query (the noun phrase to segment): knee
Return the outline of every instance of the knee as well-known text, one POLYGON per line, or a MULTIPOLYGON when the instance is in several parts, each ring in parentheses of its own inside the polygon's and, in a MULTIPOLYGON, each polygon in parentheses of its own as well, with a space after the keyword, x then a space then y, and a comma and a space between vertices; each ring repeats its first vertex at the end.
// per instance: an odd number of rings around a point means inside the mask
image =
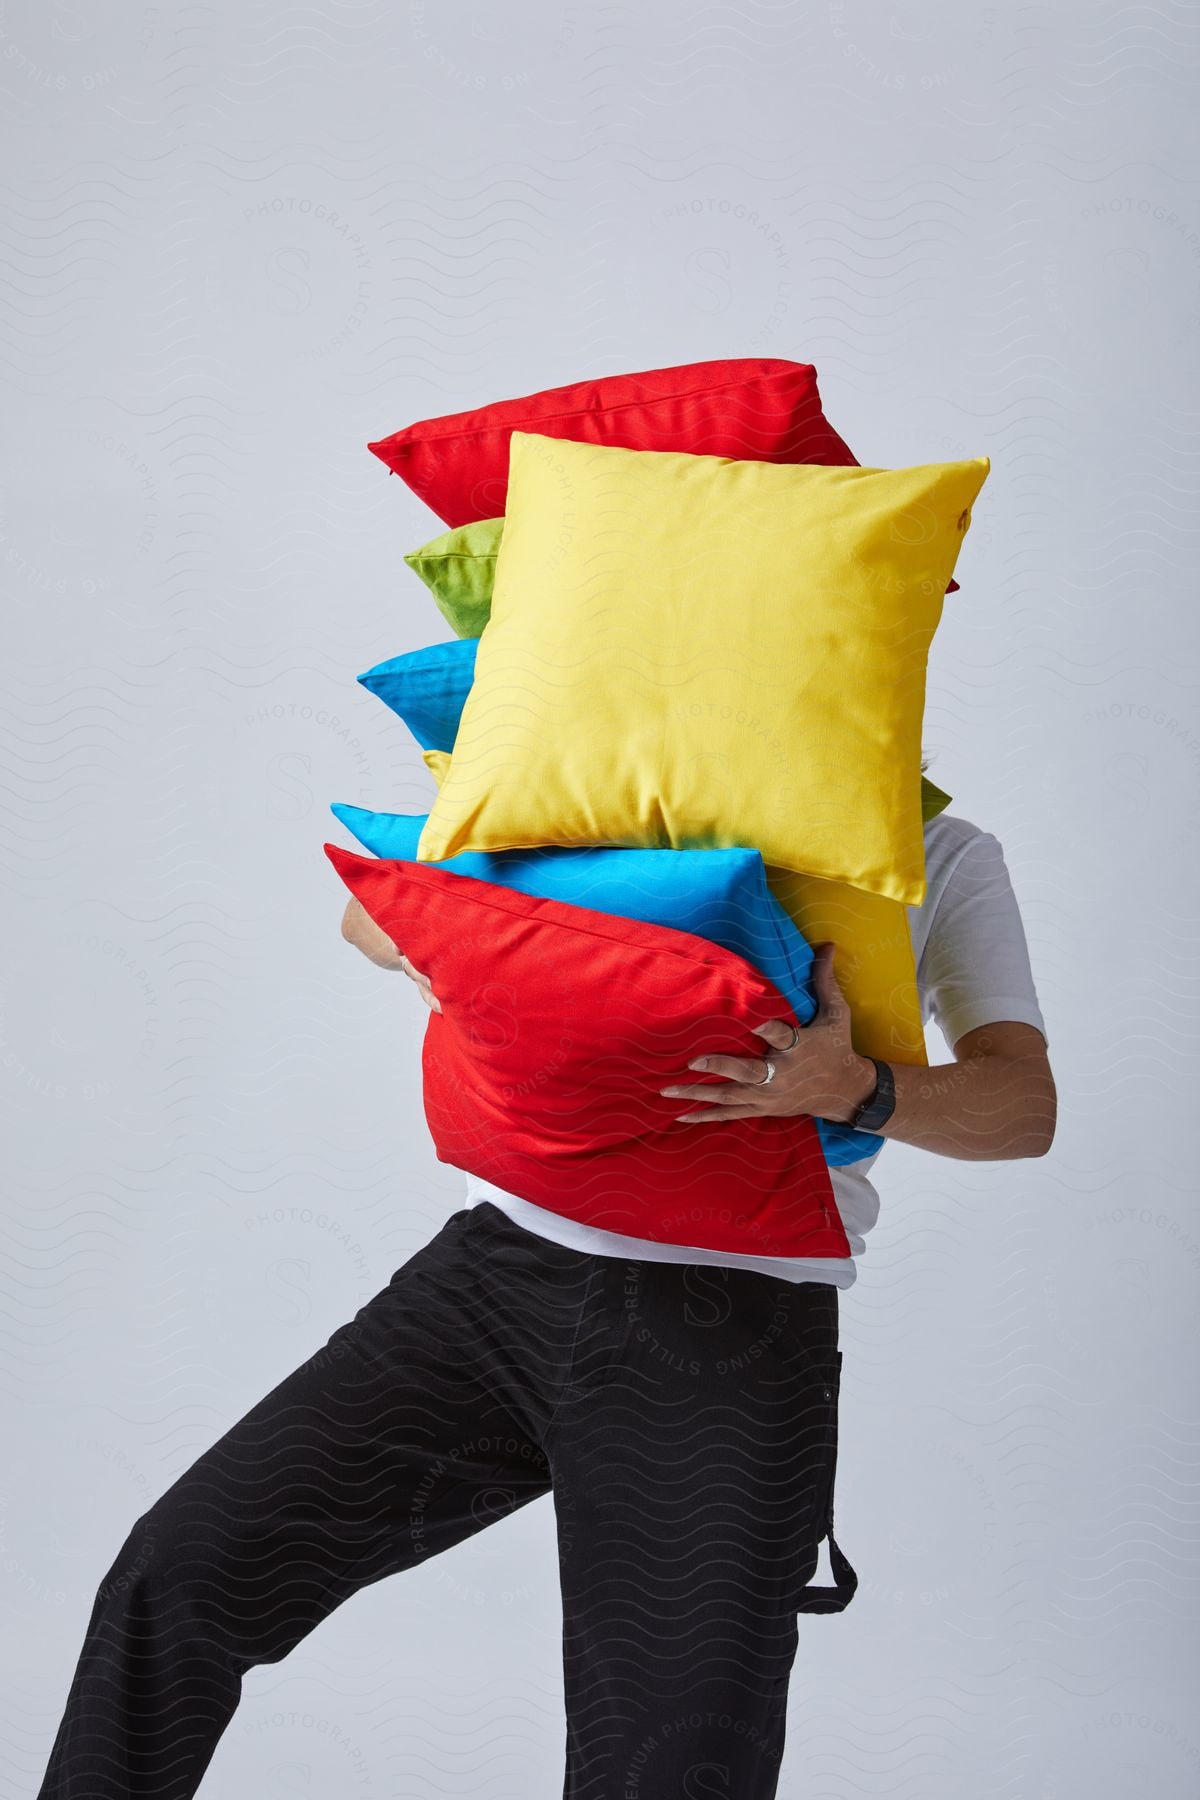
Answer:
POLYGON ((126 1643, 161 1645, 167 1641, 240 1652, 251 1601, 260 1597, 238 1578, 235 1541, 208 1516, 198 1519, 165 1497, 134 1522, 98 1584, 93 1605, 93 1621, 99 1629, 102 1621, 126 1643))
POLYGON ((165 1515, 161 1507, 153 1507, 135 1520, 98 1584, 97 1598, 104 1601, 119 1598, 143 1587, 151 1574, 160 1574, 171 1561, 168 1549, 170 1539, 165 1515))
POLYGON ((132 1523, 99 1584, 101 1598, 113 1598, 135 1591, 182 1589, 202 1586, 229 1560, 231 1528, 219 1507, 212 1506, 177 1484, 132 1523))

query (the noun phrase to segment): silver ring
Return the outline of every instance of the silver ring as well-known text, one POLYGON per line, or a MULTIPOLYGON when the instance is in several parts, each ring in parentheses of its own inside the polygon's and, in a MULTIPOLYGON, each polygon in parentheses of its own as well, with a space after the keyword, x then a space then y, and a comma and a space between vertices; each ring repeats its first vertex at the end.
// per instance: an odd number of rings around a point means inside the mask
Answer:
POLYGON ((765 1062, 767 1073, 761 1082, 753 1085, 766 1085, 775 1079, 776 1071, 776 1065, 772 1059, 766 1057, 765 1062))
POLYGON ((785 1053, 790 1052, 795 1046, 798 1041, 801 1034, 800 1028, 793 1026, 793 1037, 792 1041, 786 1048, 785 1053))

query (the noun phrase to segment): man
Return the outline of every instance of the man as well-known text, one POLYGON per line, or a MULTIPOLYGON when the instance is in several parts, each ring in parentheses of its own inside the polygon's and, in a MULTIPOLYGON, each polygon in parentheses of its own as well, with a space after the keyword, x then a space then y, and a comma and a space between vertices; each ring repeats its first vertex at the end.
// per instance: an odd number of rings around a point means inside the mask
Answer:
MULTIPOLYGON (((99 1589, 39 1800, 183 1800, 192 1795, 237 1704, 244 1671, 282 1658, 350 1593, 447 1548, 540 1495, 553 1494, 562 1587, 567 1742, 564 1800, 677 1800, 696 1793, 774 1800, 800 1612, 841 1611, 858 1581, 832 1534, 840 1372, 838 1290, 849 1286, 879 1208, 869 1160, 830 1172, 852 1256, 833 1260, 733 1256, 687 1246, 632 1239, 578 1224, 468 1176, 465 1206, 359 1312, 195 1462, 134 1525, 99 1589), (828 1543, 835 1584, 810 1588, 822 1538, 828 1543)), ((848 1122, 953 1159, 998 1160, 1045 1155, 1055 1134, 1056 1093, 1020 915, 997 839, 943 812, 925 826, 927 899, 909 911, 922 1005, 954 1050, 946 1066, 879 1065, 854 1052, 830 944, 816 949, 817 1015, 805 1030, 765 1025, 763 1058, 708 1057, 725 1084, 673 1083, 682 1119, 704 1130, 752 1113, 803 1113, 848 1122)), ((410 975, 434 1010, 441 1006, 429 981, 351 900, 342 933, 375 963, 410 975)))

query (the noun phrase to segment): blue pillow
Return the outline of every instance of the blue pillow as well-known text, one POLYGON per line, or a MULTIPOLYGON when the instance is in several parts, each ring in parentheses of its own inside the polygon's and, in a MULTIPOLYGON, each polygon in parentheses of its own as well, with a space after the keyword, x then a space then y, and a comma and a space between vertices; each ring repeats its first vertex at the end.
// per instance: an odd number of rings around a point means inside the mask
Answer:
MULTIPOLYGON (((770 980, 787 998, 801 1024, 808 1024, 817 1009, 811 979, 813 956, 807 941, 770 890, 760 852, 752 848, 651 849, 604 846, 541 846, 493 852, 465 852, 429 865, 466 877, 496 883, 529 895, 587 907, 621 917, 689 932, 733 951, 770 980)), ((336 803, 330 809, 367 850, 380 858, 413 861, 425 817, 380 813, 336 803)), ((835 1122, 816 1121, 829 1167, 856 1162, 880 1149, 885 1139, 835 1122)), ((464 640, 445 648, 459 652, 465 643, 474 652, 474 640, 464 640)))
POLYGON ((419 649, 381 663, 356 678, 358 682, 372 692, 401 717, 423 750, 452 751, 465 703, 474 680, 478 638, 469 638, 419 649))

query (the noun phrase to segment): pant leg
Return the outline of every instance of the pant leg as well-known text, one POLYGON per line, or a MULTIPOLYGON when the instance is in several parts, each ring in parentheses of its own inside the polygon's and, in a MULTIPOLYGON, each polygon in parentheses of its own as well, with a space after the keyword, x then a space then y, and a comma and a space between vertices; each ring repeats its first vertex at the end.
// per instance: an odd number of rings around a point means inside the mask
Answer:
POLYGON ((550 1489, 548 1465, 539 1441, 556 1400, 594 1260, 519 1232, 489 1206, 459 1212, 361 1310, 219 1439, 137 1520, 100 1585, 38 1800, 182 1800, 193 1795, 240 1697, 242 1675, 253 1665, 279 1661, 336 1606, 360 1588, 447 1548, 550 1489))
POLYGON ((564 1800, 672 1800, 701 1795, 774 1800, 783 1755, 787 1689, 798 1640, 797 1612, 816 1609, 805 1589, 832 1512, 832 1467, 839 1371, 837 1289, 820 1283, 788 1284, 760 1274, 694 1265, 615 1262, 597 1309, 589 1355, 580 1355, 546 1441, 553 1476, 563 1594, 563 1653, 568 1726, 564 1800))

